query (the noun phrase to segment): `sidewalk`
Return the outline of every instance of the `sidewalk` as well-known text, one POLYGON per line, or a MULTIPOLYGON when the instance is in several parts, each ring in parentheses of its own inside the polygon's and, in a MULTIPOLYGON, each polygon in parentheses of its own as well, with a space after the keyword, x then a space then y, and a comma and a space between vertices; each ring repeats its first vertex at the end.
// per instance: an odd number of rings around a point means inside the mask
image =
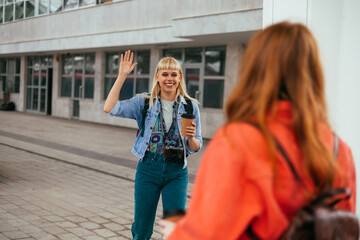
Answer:
MULTIPOLYGON (((131 239, 131 224, 133 220, 133 209, 134 205, 133 190, 137 160, 130 152, 135 139, 136 130, 110 126, 16 112, 0 112, 0 240, 5 239, 85 239, 89 240, 114 239, 131 239)), ((205 143, 201 151, 196 155, 189 157, 189 181, 188 195, 191 193, 193 179, 207 144, 205 143)), ((159 232, 159 227, 156 223, 152 239, 161 239, 159 232)), ((162 217, 162 207, 160 198, 156 221, 162 217)))

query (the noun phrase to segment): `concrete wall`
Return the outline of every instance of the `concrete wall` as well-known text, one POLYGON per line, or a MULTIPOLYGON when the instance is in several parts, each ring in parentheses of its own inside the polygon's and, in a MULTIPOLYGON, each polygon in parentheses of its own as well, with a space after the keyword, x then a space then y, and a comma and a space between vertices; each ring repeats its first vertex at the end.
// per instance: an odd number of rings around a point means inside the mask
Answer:
MULTIPOLYGON (((0 57, 13 56, 22 56, 22 65, 28 55, 54 55, 53 63, 52 116, 72 119, 73 99, 60 97, 61 81, 61 55, 67 53, 96 52, 96 67, 94 99, 80 99, 80 120, 117 125, 122 126, 136 128, 136 123, 132 120, 116 118, 109 118, 102 110, 104 102, 103 97, 105 62, 105 53, 112 51, 150 49, 151 53, 150 68, 150 90, 152 86, 152 79, 156 65, 160 58, 162 48, 227 45, 224 96, 225 101, 237 79, 239 55, 243 53, 243 46, 255 32, 262 28, 262 0, 200 0, 196 1, 188 0, 125 0, 117 2, 34 17, 7 23, 0 24, 0 57)), ((214 133, 224 122, 223 109, 201 109, 202 134, 206 138, 211 138, 214 133)), ((21 93, 12 95, 12 100, 19 106, 18 110, 27 111, 25 106, 26 100, 25 91, 26 69, 24 64, 21 80, 21 93)))
POLYGON ((255 30, 261 28, 261 14, 262 0, 251 1, 247 0, 228 0, 220 1, 216 0, 186 1, 178 0, 174 1, 162 0, 129 0, 97 6, 44 15, 7 23, 0 24, 0 54, 9 54, 30 52, 55 51, 66 51, 76 49, 82 49, 153 44, 191 41, 180 37, 188 36, 190 31, 195 28, 184 25, 189 21, 193 22, 206 21, 201 23, 200 29, 205 31, 198 30, 189 35, 214 34, 255 30), (239 24, 243 21, 247 24, 239 24))
MULTIPOLYGON (((360 33, 359 29, 360 15, 360 1, 356 0, 346 0, 342 1, 334 0, 309 0, 305 1, 289 0, 270 0, 264 2, 264 6, 263 23, 264 27, 276 22, 284 20, 298 21, 307 25, 313 32, 318 42, 326 80, 326 94, 329 112, 329 116, 330 122, 335 131, 348 143, 352 150, 356 165, 356 170, 359 174, 360 166, 360 109, 357 105, 360 101, 360 94, 357 93, 360 89, 360 33)), ((357 213, 360 213, 360 198, 357 198, 357 213)), ((358 186, 357 191, 359 194, 360 186, 360 182, 356 181, 358 186)))

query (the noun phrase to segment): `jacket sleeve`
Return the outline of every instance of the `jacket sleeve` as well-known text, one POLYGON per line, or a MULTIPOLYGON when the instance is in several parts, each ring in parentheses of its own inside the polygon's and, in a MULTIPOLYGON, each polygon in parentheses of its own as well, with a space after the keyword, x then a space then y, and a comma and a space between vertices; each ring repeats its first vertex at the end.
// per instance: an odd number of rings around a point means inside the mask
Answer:
POLYGON ((340 146, 339 150, 338 161, 340 166, 340 170, 337 175, 335 179, 335 187, 346 187, 350 189, 351 193, 351 197, 347 200, 343 201, 336 205, 339 208, 349 210, 355 213, 356 209, 356 178, 355 165, 353 157, 350 148, 340 139, 340 146))
POLYGON ((195 137, 199 142, 199 148, 196 152, 191 150, 188 144, 188 140, 189 139, 185 138, 185 143, 186 149, 188 154, 193 154, 199 151, 201 148, 203 144, 203 140, 201 134, 201 126, 200 113, 198 105, 196 103, 192 102, 194 114, 196 116, 195 120, 196 128, 196 133, 195 137))
POLYGON ((138 120, 138 119, 141 115, 142 110, 144 107, 144 98, 138 95, 135 96, 129 99, 121 101, 118 100, 113 108, 109 114, 112 116, 127 118, 138 120))
POLYGON ((224 138, 215 136, 207 148, 198 171, 191 199, 189 208, 185 216, 176 226, 173 232, 168 239, 172 240, 181 239, 195 240, 196 239, 237 239, 246 231, 248 225, 255 216, 259 215, 262 210, 262 206, 259 193, 256 186, 242 178, 242 164, 240 158, 234 154, 224 138))

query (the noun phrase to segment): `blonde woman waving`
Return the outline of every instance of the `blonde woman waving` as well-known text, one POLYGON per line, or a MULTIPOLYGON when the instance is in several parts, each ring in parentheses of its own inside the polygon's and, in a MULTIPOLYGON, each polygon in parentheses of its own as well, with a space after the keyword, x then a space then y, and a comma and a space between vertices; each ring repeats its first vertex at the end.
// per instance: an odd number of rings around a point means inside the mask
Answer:
POLYGON ((160 60, 155 71, 152 90, 150 94, 145 93, 137 95, 130 99, 122 101, 118 100, 120 91, 124 82, 137 63, 133 63, 133 53, 128 50, 121 56, 119 74, 105 102, 104 111, 113 116, 133 119, 137 121, 140 131, 131 152, 139 159, 135 180, 135 214, 132 229, 133 239, 150 239, 152 234, 156 211, 160 194, 162 194, 163 211, 184 210, 185 208, 188 178, 187 169, 187 156, 196 153, 201 148, 202 144, 200 117, 198 102, 187 94, 181 66, 174 58, 166 57, 160 60), (181 131, 181 115, 186 113, 196 115, 192 125, 186 128, 183 135, 181 131), (188 113, 187 109, 191 109, 192 113, 188 113))

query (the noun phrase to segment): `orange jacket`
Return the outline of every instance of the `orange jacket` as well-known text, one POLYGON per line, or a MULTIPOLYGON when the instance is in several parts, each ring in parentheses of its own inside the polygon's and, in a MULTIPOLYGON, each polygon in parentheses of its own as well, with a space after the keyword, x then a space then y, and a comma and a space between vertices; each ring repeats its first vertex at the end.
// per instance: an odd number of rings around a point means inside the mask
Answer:
MULTIPOLYGON (((295 179, 288 165, 279 152, 277 152, 277 181, 274 176, 263 134, 251 125, 243 123, 231 123, 219 129, 209 145, 204 155, 198 171, 188 211, 184 218, 178 222, 173 232, 168 239, 173 240, 179 239, 184 240, 190 239, 199 240, 212 239, 217 240, 248 239, 245 232, 251 222, 253 232, 262 239, 277 239, 288 225, 290 219, 294 216, 298 209, 307 203, 309 199, 295 179)), ((301 153, 295 139, 294 133, 289 126, 291 122, 291 107, 288 101, 280 101, 275 118, 268 126, 270 130, 279 141, 287 153, 298 173, 309 188, 314 190, 312 183, 305 178, 302 166, 301 153)), ((337 161, 345 175, 335 177, 334 187, 349 187, 352 192, 352 197, 347 201, 342 202, 339 207, 355 212, 356 182, 354 163, 350 149, 340 138, 337 161)), ((331 149, 333 148, 333 134, 328 127, 321 126, 321 133, 331 149)))

